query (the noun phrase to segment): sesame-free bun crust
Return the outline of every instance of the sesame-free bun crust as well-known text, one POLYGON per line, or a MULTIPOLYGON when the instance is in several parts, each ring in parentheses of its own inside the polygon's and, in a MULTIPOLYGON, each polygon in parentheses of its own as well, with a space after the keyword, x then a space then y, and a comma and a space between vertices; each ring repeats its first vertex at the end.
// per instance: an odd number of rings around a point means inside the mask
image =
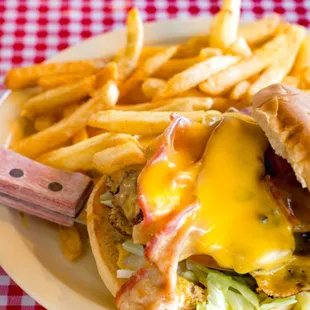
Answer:
POLYGON ((116 244, 125 242, 125 238, 112 227, 108 220, 108 208, 100 203, 100 195, 104 193, 106 189, 106 178, 104 175, 96 185, 87 203, 87 227, 92 250, 97 266, 100 275, 104 283, 112 294, 115 296, 117 292, 125 281, 116 277, 118 266, 117 268, 118 251, 116 247, 116 244))
POLYGON ((264 131, 277 155, 286 159, 291 165, 296 175, 297 179, 302 185, 303 188, 307 187, 310 191, 310 96, 296 89, 285 85, 277 84, 273 84, 259 91, 253 98, 253 109, 252 116, 264 131))

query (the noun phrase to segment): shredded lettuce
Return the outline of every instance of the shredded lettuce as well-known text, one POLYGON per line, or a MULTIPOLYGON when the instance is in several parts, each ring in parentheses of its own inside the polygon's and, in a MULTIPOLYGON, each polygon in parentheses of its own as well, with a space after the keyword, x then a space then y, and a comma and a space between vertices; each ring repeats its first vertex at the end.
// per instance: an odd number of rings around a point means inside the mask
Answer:
POLYGON ((178 274, 187 280, 194 283, 199 283, 198 278, 195 274, 195 273, 189 270, 185 271, 182 271, 178 274))
POLYGON ((139 256, 144 256, 144 247, 142 245, 138 244, 134 244, 132 239, 128 239, 130 240, 126 240, 122 245, 123 248, 127 251, 131 253, 135 254, 139 256))
POLYGON ((233 309, 254 310, 255 308, 248 300, 243 297, 240 293, 232 291, 233 290, 228 290, 227 295, 227 299, 232 310, 233 309))
POLYGON ((201 265, 187 262, 185 266, 198 277, 200 283, 206 287, 207 291, 207 301, 199 304, 196 306, 196 310, 253 310, 257 309, 262 310, 285 310, 292 309, 293 305, 296 304, 293 310, 306 310, 310 309, 310 293, 302 293, 297 296, 297 301, 295 296, 275 299, 268 297, 266 298, 260 303, 259 295, 254 292, 248 287, 247 283, 237 279, 237 281, 230 276, 218 271, 209 269, 201 265), (299 301, 304 305, 299 306, 299 301))
MULTIPOLYGON (((202 275, 200 273, 199 279, 201 283, 207 287, 209 292, 209 287, 210 283, 217 286, 224 294, 225 298, 226 298, 228 303, 230 303, 229 301, 228 291, 238 292, 240 296, 239 303, 242 298, 246 301, 252 305, 252 308, 243 308, 246 309, 259 309, 259 300, 257 294, 255 293, 246 285, 232 279, 232 277, 226 275, 218 271, 208 269, 200 265, 196 265, 197 268, 205 274, 205 279, 202 278, 203 282, 201 281, 202 275)), ((232 298, 236 299, 238 296, 232 295, 234 294, 229 294, 232 298)), ((209 295, 208 298, 209 301, 209 295)), ((246 302, 243 303, 246 304, 246 302)))
POLYGON ((294 310, 306 310, 310 309, 310 293, 308 292, 302 292, 297 295, 297 303, 293 309, 294 310))
POLYGON ((208 288, 208 297, 207 310, 228 310, 228 304, 226 300, 226 297, 223 291, 216 285, 210 282, 209 281, 208 288))
POLYGON ((294 304, 297 302, 295 296, 293 296, 286 298, 282 298, 276 299, 268 298, 262 303, 260 308, 261 310, 278 309, 282 308, 282 307, 294 304))
POLYGON ((100 203, 101 203, 111 208, 113 207, 112 198, 113 200, 113 194, 110 192, 108 191, 104 193, 105 194, 100 195, 100 203))
POLYGON ((197 310, 207 310, 207 307, 206 302, 201 303, 197 304, 196 309, 197 310))
POLYGON ((135 272, 135 271, 124 269, 118 269, 117 272, 117 278, 121 278, 126 279, 130 278, 135 272))

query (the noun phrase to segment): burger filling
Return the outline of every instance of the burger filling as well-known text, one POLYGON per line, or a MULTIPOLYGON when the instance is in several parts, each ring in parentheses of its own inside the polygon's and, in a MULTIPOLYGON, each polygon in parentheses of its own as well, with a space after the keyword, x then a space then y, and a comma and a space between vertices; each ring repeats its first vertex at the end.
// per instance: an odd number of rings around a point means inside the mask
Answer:
MULTIPOLYGON (((258 127, 246 119, 232 117, 222 122, 212 134, 203 154, 200 147, 190 154, 184 128, 190 127, 191 123, 183 118, 175 119, 165 133, 162 147, 144 169, 131 169, 114 174, 108 179, 109 192, 104 194, 102 201, 109 209, 111 225, 124 235, 133 238, 136 244, 130 239, 119 247, 118 268, 129 271, 119 275, 130 279, 117 294, 117 306, 122 309, 147 309, 151 306, 155 309, 277 309, 277 307, 294 305, 296 301, 295 294, 310 290, 310 239, 308 233, 310 229, 310 194, 297 181, 292 169, 285 160, 277 156, 258 127), (234 148, 220 150, 224 140, 230 145, 227 139, 235 139, 231 144, 234 148), (239 154, 234 144, 240 145, 239 154), (239 228, 243 232, 238 239, 239 228), (211 165, 205 163, 209 157, 211 165), (227 159, 221 162, 221 155, 227 159), (242 143, 248 147, 242 149, 242 143), (220 170, 214 169, 217 164, 220 170), (230 158, 237 160, 229 162, 230 158)), ((201 137, 206 138, 207 133, 201 132, 201 137)))

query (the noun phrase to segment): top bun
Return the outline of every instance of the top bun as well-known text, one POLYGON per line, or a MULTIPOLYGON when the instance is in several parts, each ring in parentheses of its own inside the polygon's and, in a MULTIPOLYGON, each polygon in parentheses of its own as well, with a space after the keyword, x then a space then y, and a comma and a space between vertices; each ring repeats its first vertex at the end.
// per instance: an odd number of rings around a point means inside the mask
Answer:
POLYGON ((281 156, 290 163, 294 171, 298 181, 302 184, 302 187, 310 189, 310 96, 294 88, 285 85, 277 84, 273 84, 259 91, 253 98, 253 109, 252 116, 264 131, 277 155, 281 156))

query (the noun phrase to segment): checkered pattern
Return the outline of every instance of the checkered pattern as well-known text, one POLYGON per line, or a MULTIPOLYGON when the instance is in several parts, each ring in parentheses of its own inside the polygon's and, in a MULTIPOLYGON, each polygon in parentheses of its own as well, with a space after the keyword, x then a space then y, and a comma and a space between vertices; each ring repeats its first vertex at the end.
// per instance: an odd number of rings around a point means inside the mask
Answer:
MULTIPOLYGON (((1 82, 6 71, 13 66, 28 65, 39 62, 53 55, 58 51, 89 37, 119 27, 124 23, 127 11, 134 6, 140 8, 144 21, 190 16, 215 14, 219 9, 220 0, 88 0, 0 0, 0 72, 1 82)), ((285 15, 288 20, 308 26, 310 18, 310 0, 243 0, 243 18, 253 19, 266 13, 275 12, 285 15)))
POLYGON ((45 308, 36 303, 30 296, 26 295, 23 291, 14 281, 10 279, 0 266, 0 309, 23 310, 41 310, 45 309, 45 308))
MULTIPOLYGON (((128 11, 131 7, 138 7, 145 21, 160 20, 180 17, 201 15, 206 16, 217 13, 220 6, 220 0, 81 0, 0 0, 0 89, 4 90, 2 83, 5 72, 10 68, 16 66, 24 66, 40 62, 68 46, 97 34, 114 29, 123 25, 128 11)), ((263 14, 275 12, 283 14, 288 21, 295 22, 309 27, 310 17, 310 0, 243 0, 242 17, 248 19, 260 18, 263 14)), ((24 310, 43 309, 21 290, 0 268, 0 309, 20 309, 24 310)))

